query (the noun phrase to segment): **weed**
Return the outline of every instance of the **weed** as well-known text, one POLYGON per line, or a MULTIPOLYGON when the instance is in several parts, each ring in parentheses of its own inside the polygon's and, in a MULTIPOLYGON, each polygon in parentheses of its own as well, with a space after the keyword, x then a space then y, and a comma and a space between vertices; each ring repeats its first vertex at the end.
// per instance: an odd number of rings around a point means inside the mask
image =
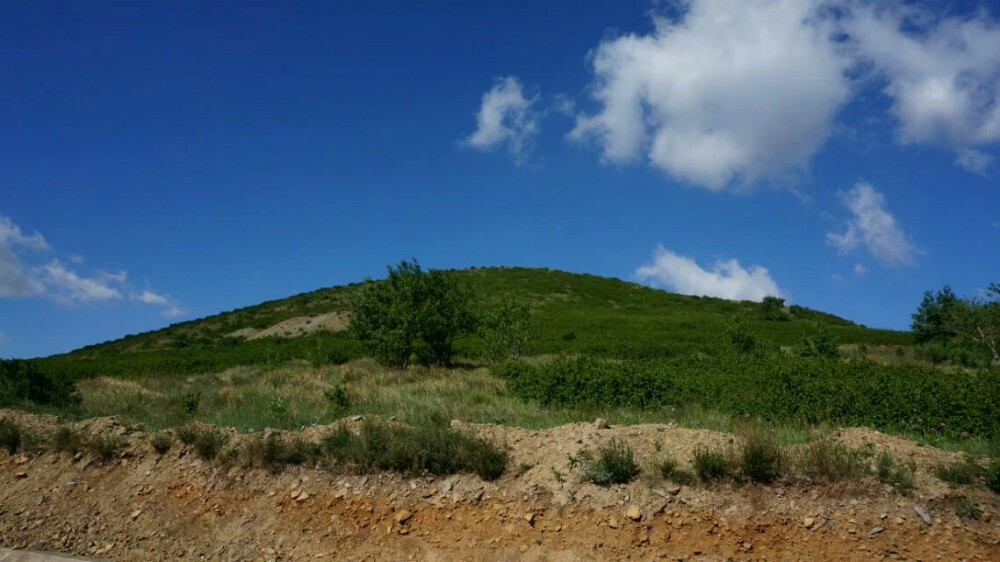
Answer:
POLYGON ((832 481, 850 480, 857 477, 865 472, 864 462, 865 452, 853 449, 826 439, 821 439, 810 443, 803 448, 800 454, 795 460, 798 469, 806 478, 832 481))
POLYGON ((346 412, 351 407, 351 401, 343 385, 339 384, 338 385, 325 391, 324 395, 333 411, 338 414, 346 412))
POLYGON ((783 458, 781 450, 772 432, 759 428, 752 428, 746 432, 739 457, 739 467, 742 476, 751 482, 758 483, 772 483, 780 477, 782 472, 783 458))
POLYGON ((712 482, 725 479, 731 475, 725 451, 718 449, 713 450, 700 448, 694 452, 694 468, 698 478, 704 482, 712 482))
POLYGON ((74 455, 79 452, 83 447, 83 442, 77 433, 71 428, 67 426, 60 426, 53 434, 51 438, 51 444, 54 450, 74 455))
POLYGON ((151 445, 154 451, 159 455, 163 455, 169 451, 173 443, 169 435, 164 433, 160 433, 153 436, 151 440, 151 445))
POLYGON ((985 481, 987 486, 996 494, 1000 494, 1000 460, 993 460, 985 471, 985 481))
POLYGON ((185 425, 175 429, 175 433, 177 437, 183 444, 188 446, 193 445, 200 435, 200 431, 195 425, 185 425))
POLYGON ((515 474, 517 477, 521 477, 533 468, 533 464, 527 463, 521 463, 517 468, 515 474))
POLYGON ((952 485, 972 485, 977 479, 981 470, 971 457, 967 457, 963 462, 947 465, 942 464, 934 468, 934 474, 941 480, 952 485))
POLYGON ((274 396, 271 400, 268 406, 268 416, 271 421, 278 423, 285 421, 289 415, 289 408, 287 402, 280 396, 274 396))
POLYGON ((982 514, 982 510, 978 504, 971 498, 967 496, 962 496, 956 501, 955 512, 960 519, 967 520, 978 520, 982 514))
POLYGON ((5 418, 0 418, 0 447, 5 448, 11 456, 16 452, 22 443, 23 437, 22 431, 18 425, 12 420, 5 418))
POLYGON ((602 486, 625 483, 629 482, 639 474, 639 468, 634 458, 634 454, 628 444, 618 439, 612 439, 611 441, 598 447, 596 457, 588 451, 580 451, 583 458, 583 479, 602 486))
POLYGON ((180 400, 178 404, 178 409, 184 414, 190 417, 196 413, 201 399, 201 392, 187 392, 180 400))
POLYGON ((85 446, 90 453, 102 461, 108 461, 114 458, 125 445, 125 441, 120 438, 112 436, 95 436, 84 441, 85 446))
POLYGON ((564 477, 560 471, 553 468, 552 471, 554 479, 558 482, 561 483, 565 482, 565 481, 564 477))
POLYGON ((200 430, 192 443, 197 454, 204 460, 214 460, 222 449, 227 439, 225 435, 216 428, 200 430))
POLYGON ((320 447, 301 438, 288 440, 276 433, 272 433, 264 437, 250 441, 246 446, 243 452, 247 465, 265 468, 273 472, 278 472, 284 467, 290 465, 300 465, 316 460, 320 455, 320 447))
POLYGON ((879 482, 891 485, 897 492, 904 493, 914 488, 913 477, 913 472, 911 468, 897 463, 889 453, 883 453, 878 459, 876 466, 876 476, 879 482))
POLYGON ((657 470, 661 477, 677 484, 686 485, 692 484, 696 479, 695 474, 680 467, 679 463, 673 459, 668 458, 660 461, 656 466, 657 470))

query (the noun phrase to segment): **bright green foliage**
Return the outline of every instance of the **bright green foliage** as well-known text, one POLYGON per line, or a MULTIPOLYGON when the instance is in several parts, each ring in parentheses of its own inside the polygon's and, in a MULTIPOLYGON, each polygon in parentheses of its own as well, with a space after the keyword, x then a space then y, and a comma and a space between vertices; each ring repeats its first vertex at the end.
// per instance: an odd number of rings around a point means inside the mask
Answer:
POLYGON ((79 397, 74 384, 67 376, 40 371, 36 363, 31 361, 17 360, 0 360, 0 406, 30 402, 42 405, 71 406, 79 403, 79 397))
POLYGON ((0 418, 0 448, 6 449, 9 454, 13 455, 21 445, 23 440, 23 435, 19 426, 12 420, 5 418, 0 418))
POLYGON ((613 439, 607 443, 600 446, 595 454, 585 450, 580 452, 580 456, 583 461, 582 468, 582 476, 584 480, 603 486, 627 483, 636 477, 640 471, 632 450, 625 442, 617 439, 613 439))
POLYGON ((948 325, 949 321, 950 309, 958 300, 949 286, 945 285, 942 289, 934 293, 926 291, 922 301, 917 310, 912 316, 911 328, 914 334, 916 343, 921 343, 938 340, 949 340, 953 335, 948 325))
POLYGON ((985 298, 972 298, 960 300, 951 304, 948 309, 948 326, 957 337, 960 343, 964 343, 988 352, 992 359, 993 364, 1000 366, 1000 283, 991 283, 985 292, 985 298))
POLYGON ((948 435, 958 437, 962 432, 1000 441, 1000 369, 984 369, 971 373, 956 373, 914 364, 885 364, 864 360, 845 361, 776 355, 758 359, 731 353, 713 357, 692 355, 663 360, 608 361, 585 357, 557 360, 539 365, 508 363, 497 366, 493 372, 507 380, 508 387, 516 396, 548 406, 653 407, 696 404, 734 416, 749 416, 778 422, 827 422, 874 427, 878 429, 915 431, 928 435, 948 435))
POLYGON ((760 343, 756 336, 750 329, 745 321, 742 317, 737 315, 733 317, 726 329, 726 332, 730 342, 736 351, 745 354, 753 353, 760 347, 760 343))
POLYGON ((372 355, 387 365, 406 368, 414 352, 424 364, 449 365, 451 360, 455 340, 469 334, 473 327, 473 319, 470 309, 470 292, 451 275, 439 270, 423 271, 416 259, 388 269, 388 277, 381 281, 368 280, 358 293, 353 303, 350 330, 372 355))
POLYGON ((774 296, 765 296, 761 302, 760 311, 761 317, 766 320, 773 321, 786 321, 791 319, 790 315, 786 312, 784 299, 774 296))
POLYGON ((530 309, 527 305, 518 303, 512 300, 506 299, 488 307, 480 313, 477 325, 477 333, 482 340, 483 357, 492 365, 502 361, 515 360, 519 358, 530 341, 534 331, 534 327, 531 321, 530 309))

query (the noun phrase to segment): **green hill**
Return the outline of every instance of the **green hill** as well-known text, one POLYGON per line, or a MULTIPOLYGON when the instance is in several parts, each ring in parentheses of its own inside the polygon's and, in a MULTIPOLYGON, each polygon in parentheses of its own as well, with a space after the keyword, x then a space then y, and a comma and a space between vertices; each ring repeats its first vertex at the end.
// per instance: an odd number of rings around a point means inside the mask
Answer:
MULTIPOLYGON (((680 295, 610 278, 545 269, 498 267, 454 271, 472 289, 475 302, 481 306, 505 297, 530 303, 539 331, 527 354, 584 354, 607 358, 660 358, 696 352, 709 353, 718 346, 733 315, 741 314, 760 337, 779 345, 792 345, 815 332, 820 321, 840 344, 905 345, 912 342, 909 332, 869 329, 833 315, 798 306, 788 307, 786 321, 764 320, 758 303, 680 295)), ((155 331, 121 338, 41 360, 41 366, 75 376, 149 374, 187 374, 213 371, 241 364, 276 364, 302 358, 315 363, 341 362, 361 355, 360 347, 343 330, 307 332, 295 337, 261 337, 261 332, 284 322, 298 322, 349 309, 352 296, 361 283, 322 289, 177 324, 155 331)), ((458 354, 473 361, 478 355, 479 342, 472 336, 458 343, 458 354)))

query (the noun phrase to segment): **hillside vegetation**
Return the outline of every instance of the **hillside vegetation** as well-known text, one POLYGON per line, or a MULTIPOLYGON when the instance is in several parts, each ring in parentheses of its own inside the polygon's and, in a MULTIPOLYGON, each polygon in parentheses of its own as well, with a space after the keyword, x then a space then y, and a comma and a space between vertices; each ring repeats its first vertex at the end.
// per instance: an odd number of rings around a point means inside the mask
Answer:
MULTIPOLYGON (((550 270, 511 267, 461 270, 453 273, 472 290, 474 307, 482 307, 509 298, 529 305, 537 330, 524 355, 583 354, 610 359, 661 358, 697 352, 712 354, 718 348, 733 315, 741 314, 759 337, 777 345, 790 346, 817 332, 817 323, 822 322, 832 338, 841 344, 906 345, 913 341, 909 332, 869 329, 838 317, 798 306, 788 307, 785 321, 765 320, 758 303, 679 295, 615 279, 550 270)), ((174 325, 161 330, 126 337, 42 360, 43 368, 77 377, 104 375, 185 374, 212 372, 239 365, 278 365, 293 359, 304 359, 316 364, 340 363, 362 356, 362 348, 345 332, 315 332, 292 338, 273 337, 249 340, 233 335, 249 329, 261 331, 288 319, 349 310, 361 283, 319 290, 174 325)), ((455 343, 458 356, 475 361, 482 353, 481 339, 471 336, 455 343)))

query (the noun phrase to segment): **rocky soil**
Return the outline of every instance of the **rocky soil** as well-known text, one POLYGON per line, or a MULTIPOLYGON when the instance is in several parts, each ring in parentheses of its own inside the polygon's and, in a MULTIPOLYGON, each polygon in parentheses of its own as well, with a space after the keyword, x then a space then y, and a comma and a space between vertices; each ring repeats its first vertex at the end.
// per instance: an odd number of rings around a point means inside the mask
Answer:
MULTIPOLYGON (((770 486, 680 487, 645 477, 626 485, 604 488, 581 482, 567 459, 615 436, 628 441, 644 464, 666 455, 686 461, 697 447, 729 444, 732 435, 658 425, 624 426, 601 429, 594 424, 576 424, 540 431, 485 425, 465 426, 483 436, 509 444, 513 457, 508 473, 497 482, 484 482, 472 475, 412 478, 396 474, 344 475, 317 468, 294 467, 280 474, 206 463, 178 443, 162 457, 151 450, 149 434, 134 430, 108 417, 75 424, 80 433, 120 435, 129 445, 117 459, 103 463, 84 454, 72 456, 33 449, 12 455, 0 451, 0 546, 71 553, 105 560, 614 560, 1000 560, 1000 508, 997 497, 983 487, 952 488, 936 479, 928 469, 958 456, 864 429, 844 429, 833 437, 856 446, 869 442, 877 450, 888 450, 917 466, 915 491, 903 496, 874 481, 829 485, 785 482, 770 486), (962 521, 955 514, 955 501, 962 495, 973 496, 983 510, 979 521, 962 521)), ((0 417, 9 417, 38 435, 53 431, 60 422, 54 418, 0 409, 0 417)), ((322 436, 330 427, 303 429, 306 438, 322 436)))

